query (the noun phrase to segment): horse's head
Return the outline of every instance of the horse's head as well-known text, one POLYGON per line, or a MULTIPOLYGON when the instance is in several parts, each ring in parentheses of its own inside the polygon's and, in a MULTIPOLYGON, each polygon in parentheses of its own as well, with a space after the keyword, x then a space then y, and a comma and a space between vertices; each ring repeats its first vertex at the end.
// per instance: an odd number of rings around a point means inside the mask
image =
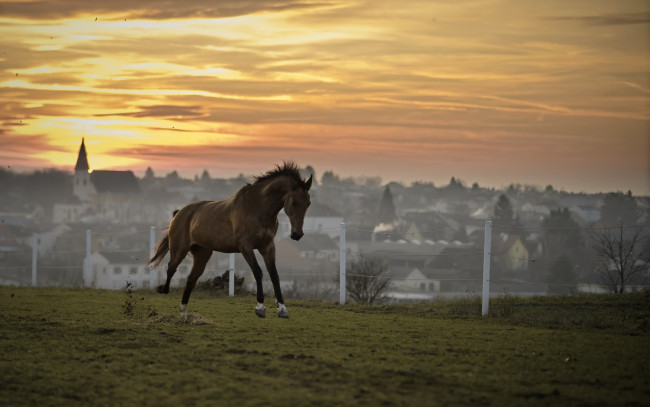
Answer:
POLYGON ((291 188, 284 200, 284 210, 290 221, 291 225, 291 239, 298 240, 304 235, 303 230, 304 217, 311 202, 310 201, 309 190, 312 183, 312 175, 307 181, 301 181, 291 180, 291 188))

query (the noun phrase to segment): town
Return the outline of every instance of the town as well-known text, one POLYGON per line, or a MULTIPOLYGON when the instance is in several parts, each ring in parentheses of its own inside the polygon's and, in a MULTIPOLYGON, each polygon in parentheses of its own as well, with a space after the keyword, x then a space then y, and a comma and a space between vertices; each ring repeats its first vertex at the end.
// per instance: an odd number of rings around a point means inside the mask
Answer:
MULTIPOLYGON (((477 295, 481 290, 485 221, 493 221, 491 244, 492 291, 532 295, 639 290, 650 282, 650 198, 619 191, 590 194, 557 190, 551 185, 540 187, 513 184, 500 190, 467 183, 452 177, 448 185, 438 186, 423 181, 405 185, 395 182, 383 183, 379 177, 341 178, 332 169, 319 174, 310 165, 303 168, 304 177, 313 176, 312 203, 304 221, 305 236, 299 242, 289 239, 290 227, 288 219, 281 211, 276 239, 277 264, 284 291, 288 298, 331 300, 338 298, 341 231, 345 230, 345 255, 348 262, 348 295, 355 301, 372 302, 424 301, 477 295), (617 278, 617 259, 601 247, 604 239, 611 242, 620 228, 620 244, 629 246, 632 266, 617 278)), ((140 179, 132 171, 90 170, 91 154, 81 139, 77 161, 71 164, 71 172, 52 170, 23 174, 3 168, 0 172, 3 191, 0 197, 0 284, 80 287, 84 285, 101 289, 123 289, 127 283, 138 289, 149 289, 164 278, 164 266, 151 271, 147 264, 153 242, 163 237, 174 210, 194 201, 227 199, 253 177, 220 178, 207 170, 191 179, 181 178, 176 171, 160 176, 151 166, 140 179)), ((220 278, 230 268, 228 254, 214 253, 200 283, 220 278)), ((237 255, 235 271, 244 289, 254 281, 243 259, 237 255)), ((179 268, 172 284, 183 286, 191 266, 190 255, 179 268)))

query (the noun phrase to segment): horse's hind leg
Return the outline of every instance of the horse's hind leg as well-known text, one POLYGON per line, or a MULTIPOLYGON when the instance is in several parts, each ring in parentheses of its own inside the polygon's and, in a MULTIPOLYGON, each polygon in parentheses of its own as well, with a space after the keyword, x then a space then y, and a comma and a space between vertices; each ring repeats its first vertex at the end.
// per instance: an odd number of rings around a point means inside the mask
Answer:
POLYGON ((204 271, 213 251, 199 246, 193 246, 191 250, 193 257, 193 266, 190 274, 188 277, 185 289, 180 306, 181 318, 186 319, 186 309, 191 293, 195 286, 197 281, 204 271))
POLYGON ((165 294, 169 293, 169 289, 171 280, 175 273, 178 267, 185 257, 189 251, 189 247, 187 248, 178 249, 174 248, 171 248, 170 253, 170 258, 167 269, 167 276, 165 284, 157 287, 158 294, 159 293, 165 294))

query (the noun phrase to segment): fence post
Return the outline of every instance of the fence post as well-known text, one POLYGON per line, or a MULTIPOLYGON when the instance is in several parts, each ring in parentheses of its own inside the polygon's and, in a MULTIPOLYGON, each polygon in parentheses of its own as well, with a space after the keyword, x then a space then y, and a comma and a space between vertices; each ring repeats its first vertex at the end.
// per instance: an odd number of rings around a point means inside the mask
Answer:
POLYGON ((344 305, 346 301, 346 238, 345 223, 341 223, 340 226, 340 305, 344 305))
POLYGON ((229 258, 229 296, 232 297, 234 296, 235 270, 235 253, 230 253, 229 258))
POLYGON ((489 311, 490 282, 490 273, 491 251, 492 221, 486 221, 485 226, 484 251, 483 266, 483 280, 482 303, 482 316, 487 316, 489 311))
MULTIPOLYGON (((149 284, 151 289, 155 290, 158 284, 158 272, 157 268, 150 265, 148 265, 150 272, 150 279, 149 284)), ((150 258, 152 258, 155 254, 156 235, 154 226, 151 226, 150 229, 149 239, 150 253, 150 258)))
POLYGON ((32 286, 35 287, 37 286, 37 265, 38 243, 38 236, 35 232, 33 235, 32 254, 32 286))
POLYGON ((90 262, 91 250, 91 230, 87 228, 86 235, 86 257, 84 263, 84 283, 85 287, 91 287, 92 285, 91 266, 90 262))

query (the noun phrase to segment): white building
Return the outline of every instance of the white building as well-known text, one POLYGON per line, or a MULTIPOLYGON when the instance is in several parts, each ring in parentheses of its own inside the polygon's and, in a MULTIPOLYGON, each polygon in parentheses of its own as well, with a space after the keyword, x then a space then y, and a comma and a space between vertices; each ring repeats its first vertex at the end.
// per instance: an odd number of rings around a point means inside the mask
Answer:
POLYGON ((397 268, 391 270, 391 285, 392 290, 405 293, 435 293, 440 292, 440 281, 429 277, 417 268, 397 268))
MULTIPOLYGON (((150 268, 145 264, 148 257, 146 253, 120 252, 96 251, 90 257, 90 286, 102 289, 123 289, 126 285, 127 281, 131 283, 134 289, 147 289, 151 288, 151 281, 150 268)), ((185 260, 178 268, 173 280, 174 285, 184 285, 190 269, 190 262, 185 260)), ((153 280, 155 285, 161 284, 161 276, 165 274, 159 269, 155 271, 157 274, 153 280)))
MULTIPOLYGON (((313 202, 308 209, 304 220, 303 227, 304 233, 322 233, 326 234, 331 238, 338 238, 340 234, 340 225, 343 221, 343 217, 331 208, 325 205, 313 202)), ((290 236, 291 232, 291 225, 288 217, 282 209, 278 216, 279 228, 275 239, 282 239, 290 236)))

